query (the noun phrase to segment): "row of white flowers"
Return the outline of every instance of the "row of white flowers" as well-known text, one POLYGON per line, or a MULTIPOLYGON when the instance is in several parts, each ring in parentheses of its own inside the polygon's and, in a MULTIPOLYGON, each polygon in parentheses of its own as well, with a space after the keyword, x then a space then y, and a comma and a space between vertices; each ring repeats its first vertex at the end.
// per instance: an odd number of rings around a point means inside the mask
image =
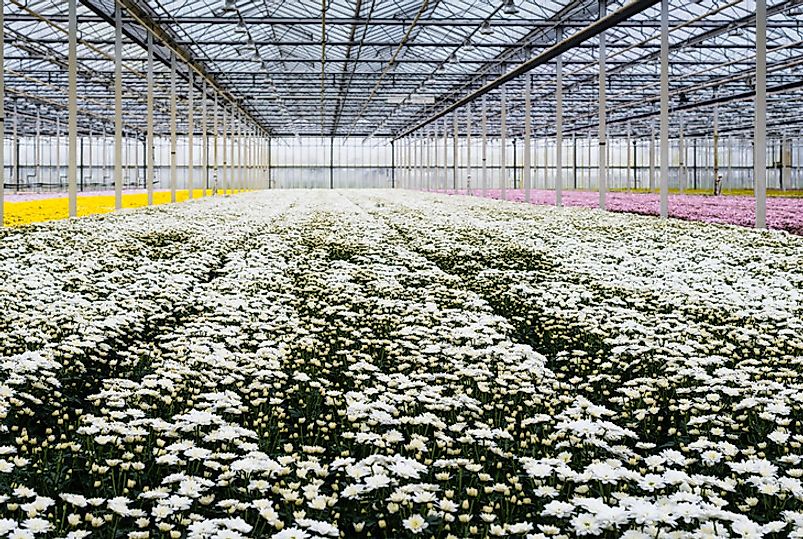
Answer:
POLYGON ((279 190, 5 231, 0 239, 0 537, 202 538, 449 537, 803 537, 803 382, 803 240, 793 236, 621 215, 404 192, 283 192, 279 190))

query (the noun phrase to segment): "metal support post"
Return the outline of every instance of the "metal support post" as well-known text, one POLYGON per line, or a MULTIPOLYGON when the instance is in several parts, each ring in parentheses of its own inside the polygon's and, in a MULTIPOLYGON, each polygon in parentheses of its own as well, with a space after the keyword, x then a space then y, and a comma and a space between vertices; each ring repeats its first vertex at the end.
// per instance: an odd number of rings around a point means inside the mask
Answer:
POLYGON ((486 98, 484 95, 482 99, 481 120, 482 153, 481 157, 482 163, 481 196, 485 197, 488 184, 487 180, 488 176, 487 159, 488 155, 487 136, 487 113, 486 98))
POLYGON ((501 199, 506 201, 507 197, 506 190, 507 185, 506 158, 506 118, 507 114, 506 97, 506 86, 502 85, 500 88, 500 179, 501 199))
POLYGON ((669 144, 669 90, 668 67, 668 0, 661 0, 661 15, 660 74, 660 175, 659 179, 660 185, 660 217, 665 220, 668 216, 669 144))
POLYGON ((459 150, 459 137, 458 110, 453 111, 453 187, 457 191, 459 184, 458 176, 459 158, 458 152, 459 150))
POLYGON ((471 151, 472 139, 471 135, 472 127, 472 108, 470 103, 466 105, 466 185, 467 194, 472 195, 472 186, 471 182, 472 178, 472 168, 471 151))
POLYGON ((444 152, 443 173, 443 188, 444 192, 448 190, 448 131, 449 133, 447 116, 445 115, 443 123, 443 148, 444 152))
POLYGON ((527 73, 524 77, 524 123, 523 146, 523 156, 522 160, 523 168, 523 179, 524 199, 526 203, 531 203, 532 172, 531 168, 532 150, 532 124, 531 120, 532 116, 532 90, 531 75, 527 73))
POLYGON ((77 101, 77 29, 78 25, 76 0, 68 0, 68 16, 69 20, 68 27, 68 209, 70 218, 77 216, 77 154, 78 148, 77 125, 78 108, 77 101))
POLYGON ((114 186, 115 192, 115 209, 120 210, 122 206, 123 170, 123 111, 122 78, 122 7, 117 3, 115 3, 115 144, 114 148, 115 164, 114 186))
MULTIPOLYGON (((598 181, 599 203, 600 209, 606 209, 607 180, 607 158, 606 109, 606 32, 602 31, 599 35, 599 127, 598 131, 599 147, 599 177, 598 181)), ((607 9, 607 0, 600 0, 599 5, 599 15, 601 19, 605 16, 607 9)))
POLYGON ((207 114, 208 110, 207 101, 207 94, 206 81, 205 78, 202 82, 202 91, 201 95, 202 99, 202 109, 201 113, 202 117, 202 157, 201 159, 203 164, 202 187, 202 196, 206 196, 209 188, 209 150, 208 146, 209 142, 208 135, 208 121, 207 114))
POLYGON ((4 227, 4 206, 5 162, 5 97, 4 58, 4 40, 5 36, 4 25, 4 6, 0 6, 0 228, 4 227))
POLYGON ((187 131, 187 162, 188 169, 187 173, 188 193, 188 199, 193 199, 194 181, 194 131, 195 127, 194 120, 194 95, 195 91, 194 84, 194 73, 191 67, 188 66, 188 107, 187 120, 188 124, 187 131))
MULTIPOLYGON (((563 89, 562 74, 563 68, 562 55, 558 55, 556 62, 556 163, 555 186, 555 204, 560 208, 563 204, 562 198, 563 194, 563 89)), ((562 31, 559 30, 559 40, 562 36, 562 31)))
POLYGON ((755 204, 756 216, 755 227, 761 229, 766 228, 766 199, 767 177, 766 168, 767 146, 766 142, 767 114, 766 80, 767 18, 766 0, 756 0, 756 55, 755 92, 754 175, 755 204))
POLYGON ((655 127, 654 122, 651 122, 651 130, 649 142, 648 156, 649 162, 648 164, 649 168, 649 174, 648 178, 649 192, 653 192, 655 189, 655 168, 656 154, 655 127))
POLYGON ((176 202, 177 178, 177 116, 176 81, 176 55, 171 50, 170 59, 170 89, 171 93, 170 100, 170 186, 171 202, 176 202))
POLYGON ((154 63, 153 36, 149 31, 147 34, 147 63, 148 67, 147 80, 147 110, 146 147, 147 161, 146 180, 147 202, 148 206, 153 205, 154 201, 155 150, 154 137, 154 63))

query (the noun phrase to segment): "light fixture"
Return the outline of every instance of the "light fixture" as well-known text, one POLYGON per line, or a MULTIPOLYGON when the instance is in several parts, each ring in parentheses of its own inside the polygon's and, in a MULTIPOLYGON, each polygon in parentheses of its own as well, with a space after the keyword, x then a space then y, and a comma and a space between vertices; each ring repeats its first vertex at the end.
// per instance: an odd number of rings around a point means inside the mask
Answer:
POLYGON ((514 0, 505 0, 503 11, 506 15, 516 15, 519 11, 518 7, 515 4, 514 0))
POLYGON ((480 28, 479 32, 483 35, 491 35, 494 33, 493 29, 490 24, 488 20, 484 21, 480 28))
POLYGON ((224 0, 223 12, 225 13, 229 13, 236 12, 237 10, 236 4, 236 0, 224 0))
POLYGON ((245 33, 246 31, 246 27, 243 21, 241 19, 237 24, 234 30, 237 33, 245 33))

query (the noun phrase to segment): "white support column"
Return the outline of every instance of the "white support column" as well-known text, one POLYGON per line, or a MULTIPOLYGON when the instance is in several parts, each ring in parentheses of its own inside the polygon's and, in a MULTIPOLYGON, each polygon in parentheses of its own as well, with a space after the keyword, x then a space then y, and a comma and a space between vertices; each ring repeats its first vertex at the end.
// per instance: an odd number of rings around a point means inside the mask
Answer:
POLYGON ((433 153, 432 149, 433 145, 433 137, 428 133, 425 140, 426 142, 427 168, 426 173, 426 191, 432 191, 433 164, 433 153))
MULTIPOLYGON (((56 151, 56 183, 61 187, 61 172, 62 168, 61 155, 61 116, 57 114, 56 121, 56 135, 55 139, 56 151)), ((0 115, 4 113, 0 112, 0 115)), ((0 107, 1 109, 5 107, 0 107)))
POLYGON ((589 131, 587 138, 587 143, 586 147, 587 153, 586 180, 586 189, 590 191, 592 188, 592 148, 592 133, 589 131))
POLYGON ((69 217, 77 217, 77 176, 78 172, 77 159, 78 146, 77 125, 78 114, 77 97, 77 29, 78 25, 77 18, 77 0, 68 0, 68 199, 69 217))
POLYGON ((507 200, 507 192, 506 194, 507 184, 506 157, 506 130, 507 132, 506 123, 507 110, 506 101, 506 88, 504 84, 500 88, 500 180, 501 200, 507 200))
POLYGON ((668 0, 661 0, 661 14, 660 75, 660 175, 659 179, 660 187, 660 217, 665 220, 668 216, 669 145, 669 108, 668 39, 668 0))
POLYGON ((115 145, 114 150, 115 172, 114 176, 115 202, 115 209, 120 210, 122 206, 123 170, 123 117, 122 74, 122 9, 118 3, 115 3, 115 145))
MULTIPOLYGON (((93 156, 93 144, 95 139, 92 125, 90 124, 88 135, 87 156, 87 165, 89 181, 91 183, 94 177, 93 156)), ((82 181, 79 185, 80 192, 84 190, 83 176, 81 177, 82 181)))
POLYGON ((218 187, 218 182, 221 177, 221 165, 219 153, 220 127, 218 121, 219 111, 218 95, 216 91, 214 95, 213 118, 213 152, 214 170, 212 186, 212 196, 217 195, 218 187))
POLYGON ((243 119, 240 125, 240 139, 241 143, 240 152, 241 163, 240 182, 240 186, 241 192, 249 190, 250 176, 250 128, 243 119))
MULTIPOLYGON (((396 173, 395 183, 394 187, 398 189, 404 189, 404 169, 405 165, 404 154, 404 139, 398 139, 393 144, 393 156, 395 157, 396 173)), ((346 159, 346 165, 350 165, 349 161, 346 159)))
POLYGON ((254 163, 254 148, 253 144, 254 140, 254 134, 253 127, 249 125, 247 140, 246 138, 247 146, 247 162, 248 172, 246 182, 246 190, 249 191, 254 190, 254 172, 255 168, 254 163))
POLYGON ((415 173, 415 190, 421 190, 423 181, 423 134, 420 130, 415 139, 415 164, 416 168, 415 173))
POLYGON ((439 138, 438 133, 438 126, 437 122, 433 122, 432 151, 433 163, 431 171, 431 178, 430 182, 432 190, 437 190, 439 183, 437 180, 439 170, 438 147, 439 138))
POLYGON ((417 142, 418 154, 417 184, 416 189, 420 191, 424 189, 425 161, 425 154, 424 133, 423 130, 419 132, 417 142))
POLYGON ((201 95, 202 101, 202 154, 201 158, 203 167, 202 182, 203 182, 201 191, 203 196, 207 195, 207 190, 209 182, 209 163, 208 132, 206 80, 202 79, 202 91, 201 95))
POLYGON ((444 191, 449 190, 448 175, 448 142, 449 134, 448 121, 447 117, 444 117, 443 128, 443 148, 444 152, 443 173, 443 187, 444 191))
POLYGON ((406 150, 406 161, 405 184, 405 189, 409 190, 413 188, 413 168, 414 164, 413 151, 413 135, 411 135, 406 138, 405 142, 406 150))
POLYGON ((452 114, 453 120, 453 161, 452 165, 453 171, 453 188, 457 191, 459 188, 459 175, 458 171, 459 163, 459 140, 458 135, 459 135, 458 112, 456 109, 452 114))
POLYGON ((398 170, 398 176, 396 182, 396 188, 406 189, 405 179, 406 169, 406 140, 404 138, 397 140, 398 170))
POLYGON ((684 123, 685 119, 683 111, 680 111, 679 116, 679 175, 680 173, 679 182, 679 190, 681 195, 685 194, 685 192, 687 181, 687 176, 686 159, 687 155, 684 131, 684 123))
POLYGON ((227 180, 227 189, 229 196, 234 194, 237 181, 237 171, 238 163, 236 158, 237 156, 237 117, 234 109, 230 110, 229 121, 229 168, 227 180))
POLYGON ((171 50, 170 59, 170 88, 171 92, 170 101, 170 186, 171 202, 176 203, 177 177, 177 126, 176 128, 177 114, 176 83, 176 55, 171 50))
POLYGON ((244 123, 243 119, 238 118, 238 141, 237 139, 238 146, 237 159, 238 167, 237 171, 238 177, 236 183, 239 192, 243 191, 245 187, 246 169, 246 165, 244 149, 244 123))
POLYGON ((727 158, 728 164, 727 173, 725 178, 723 182, 723 189, 727 183, 731 182, 733 177, 733 138, 730 134, 727 139, 727 158))
MULTIPOLYGON (((539 187, 539 159, 538 152, 539 148, 538 141, 538 134, 533 132, 533 137, 531 142, 532 146, 532 151, 530 161, 533 172, 532 175, 532 189, 538 191, 539 187)), ((545 169, 544 172, 544 181, 543 185, 545 191, 547 187, 547 174, 545 169)))
POLYGON ((549 179, 548 175, 549 163, 549 141, 546 137, 546 132, 545 135, 543 151, 543 157, 544 179, 544 189, 549 191, 549 179))
POLYGON ((486 97, 482 96, 481 123, 481 132, 482 142, 481 140, 482 147, 481 151, 482 153, 481 158, 482 162, 481 181, 481 196, 486 197, 488 175, 487 160, 488 156, 487 135, 487 108, 486 97))
MULTIPOLYGON (((410 191, 415 189, 415 168, 416 164, 415 159, 415 135, 411 134, 407 140, 407 173, 406 186, 410 191)), ((357 153, 357 147, 354 148, 355 154, 355 160, 357 153)))
POLYGON ((237 152, 236 156, 237 162, 236 181, 234 185, 239 193, 245 189, 247 176, 247 157, 246 132, 245 121, 243 117, 238 116, 237 129, 237 152))
POLYGON ((147 154, 146 159, 146 180, 147 202, 148 206, 153 205, 154 192, 153 194, 155 168, 154 123, 154 69, 153 36, 149 31, 147 34, 147 63, 148 67, 147 78, 147 104, 146 150, 147 154))
POLYGON ((631 177, 631 168, 632 158, 633 158, 631 149, 632 143, 632 138, 631 125, 628 121, 627 127, 626 150, 625 152, 626 156, 625 177, 626 181, 626 188, 629 193, 631 190, 631 179, 633 179, 632 187, 635 187, 635 173, 632 178, 631 177))
POLYGON ((234 194, 234 189, 237 181, 236 174, 236 145, 237 139, 236 122, 237 118, 233 107, 229 116, 230 123, 229 130, 229 168, 227 178, 226 192, 230 195, 234 194))
MULTIPOLYGON (((424 191, 426 188, 428 171, 427 134, 422 130, 420 134, 420 171, 419 190, 424 191)), ((369 146, 368 153, 370 159, 370 153, 371 149, 369 146)))
POLYGON ((576 131, 573 130, 571 139, 572 151, 572 189, 577 191, 578 185, 578 173, 577 168, 578 160, 577 137, 576 131))
POLYGON ((37 107, 35 126, 34 149, 34 154, 35 178, 37 182, 42 182, 41 167, 41 161, 42 163, 41 154, 41 109, 37 107))
POLYGON ((400 145, 399 148, 400 173, 399 178, 399 187, 406 189, 408 188, 407 179, 407 169, 409 161, 408 154, 408 144, 407 137, 399 140, 400 145))
POLYGON ((410 138, 410 187, 414 192, 418 187, 418 133, 414 133, 410 138))
POLYGON ((649 142, 649 188, 649 192, 653 192, 655 188, 655 167, 656 155, 655 132, 655 127, 654 122, 651 122, 651 130, 649 142))
POLYGON ((784 133, 780 143, 781 145, 781 182, 782 190, 785 191, 793 187, 792 182, 792 140, 787 133, 784 133))
MULTIPOLYGON (((562 55, 558 55, 556 62, 556 162, 555 185, 555 204, 560 208, 563 204, 562 198, 563 194, 563 79, 562 74, 563 68, 562 55)), ((559 41, 562 40, 562 31, 559 30, 559 41)))
POLYGON ((19 158, 20 152, 19 147, 18 124, 19 118, 17 101, 15 99, 13 107, 12 138, 12 139, 12 178, 17 186, 20 182, 19 173, 20 169, 19 162, 19 158))
POLYGON ((4 61, 5 57, 4 52, 4 39, 5 35, 4 26, 4 15, 5 5, 0 6, 0 228, 4 227, 4 195, 5 173, 5 105, 5 94, 4 61))
POLYGON ((524 75, 524 123, 523 146, 523 155, 522 159, 523 169, 523 178, 524 199, 526 203, 531 203, 532 173, 531 167, 532 153, 532 95, 531 97, 532 89, 531 76, 529 73, 524 75))
POLYGON ((715 106, 714 110, 713 127, 713 171, 714 193, 719 195, 721 192, 722 184, 720 180, 719 163, 719 129, 718 110, 718 106, 715 106))
POLYGON ((188 199, 193 199, 194 181, 194 167, 195 163, 194 156, 194 131, 195 127, 194 120, 194 95, 195 91, 194 84, 194 73, 192 68, 188 66, 188 113, 187 120, 188 124, 187 137, 187 154, 188 170, 187 174, 188 192, 188 199))
MULTIPOLYGON (((228 167, 228 134, 227 111, 225 104, 223 104, 221 112, 221 141, 222 163, 220 181, 220 185, 223 195, 227 194, 228 182, 228 176, 229 172, 228 167)), ((216 109, 218 100, 216 95, 216 109)))
POLYGON ((472 195, 472 186, 471 182, 472 178, 472 162, 471 149, 472 139, 471 135, 472 125, 472 108, 470 103, 466 105, 466 165, 467 169, 466 176, 466 186, 467 194, 472 195))
POLYGON ((766 0, 756 0, 756 58, 755 93, 754 156, 754 181, 756 220, 755 224, 756 228, 762 229, 766 228, 766 198, 767 178, 766 165, 767 153, 766 134, 767 112, 766 85, 766 61, 767 19, 766 0))
MULTIPOLYGON (((599 203, 600 209, 606 210, 607 180, 607 148, 606 117, 606 33, 602 31, 599 35, 599 126, 598 130, 599 148, 599 176, 598 181, 599 203)), ((602 18, 606 15, 607 7, 607 0, 600 0, 599 5, 599 17, 602 18)))

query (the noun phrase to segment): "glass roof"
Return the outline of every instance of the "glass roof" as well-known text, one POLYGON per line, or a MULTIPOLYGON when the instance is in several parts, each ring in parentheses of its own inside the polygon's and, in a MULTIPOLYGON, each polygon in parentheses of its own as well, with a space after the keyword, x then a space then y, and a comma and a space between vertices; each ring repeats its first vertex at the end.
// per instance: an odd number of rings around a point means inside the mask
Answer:
MULTIPOLYGON (((170 49, 193 62, 196 120, 201 115, 205 87, 209 119, 213 114, 214 86, 219 90, 218 105, 241 109, 252 121, 275 135, 396 136, 600 18, 600 1, 491 0, 118 0, 123 7, 125 123, 128 134, 138 136, 144 131, 147 78, 146 26, 154 33, 157 129, 167 131, 170 108, 170 49)), ((710 134, 716 109, 721 136, 748 134, 753 129, 752 88, 755 57, 754 0, 670 0, 670 83, 673 137, 683 128, 687 137, 710 134)), ((6 110, 17 112, 19 131, 33 131, 37 122, 44 133, 66 125, 67 77, 67 2, 63 0, 4 0, 6 36, 6 110)), ((606 32, 608 128, 611 136, 647 136, 657 124, 660 37, 658 3, 606 32)), ((771 136, 800 136, 803 119, 803 0, 772 2, 768 7, 768 128, 771 136)), ((81 129, 112 132, 114 116, 114 0, 79 0, 79 100, 81 129)), ((581 136, 596 133, 599 95, 599 40, 593 37, 563 55, 565 130, 581 136)), ((553 60, 532 70, 533 130, 538 137, 554 132, 556 64, 553 60)), ((506 83, 510 136, 523 132, 523 76, 506 83)), ((485 102, 490 134, 500 131, 498 90, 472 104, 471 114, 476 118, 485 102)), ((186 63, 178 61, 179 130, 186 130, 188 84, 186 63)), ((627 2, 610 0, 604 13, 617 11, 627 2)), ((442 119, 422 130, 429 133, 444 129, 442 119)), ((464 126, 467 110, 460 109, 459 122, 464 126)), ((478 133, 479 120, 471 128, 478 133)))

